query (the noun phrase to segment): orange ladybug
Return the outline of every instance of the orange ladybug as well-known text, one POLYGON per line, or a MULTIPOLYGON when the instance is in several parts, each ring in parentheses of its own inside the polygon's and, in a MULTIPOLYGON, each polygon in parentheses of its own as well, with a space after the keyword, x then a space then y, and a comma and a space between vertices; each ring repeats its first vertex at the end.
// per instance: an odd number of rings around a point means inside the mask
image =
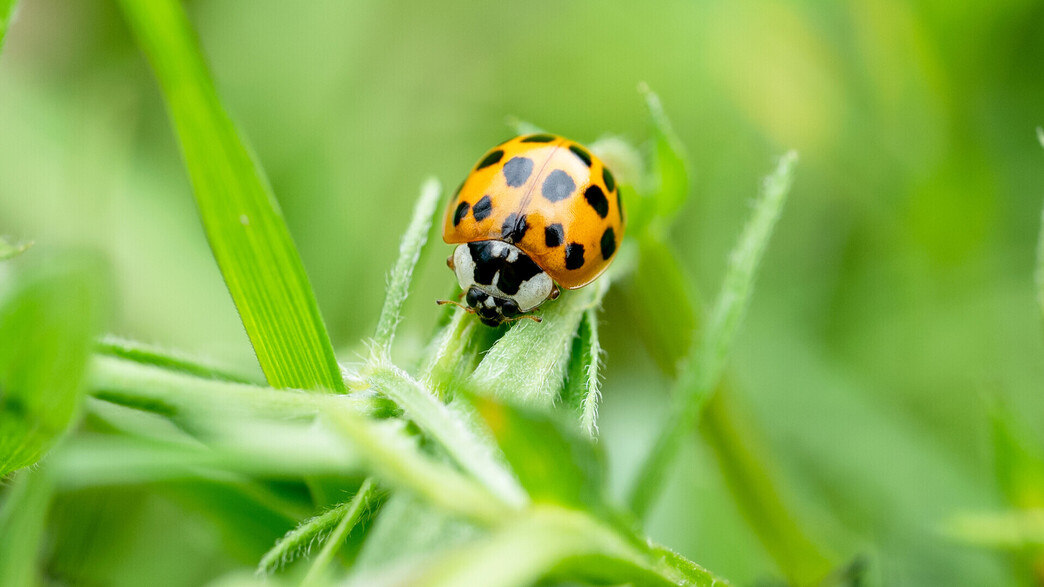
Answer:
POLYGON ((483 323, 493 326, 524 316, 548 299, 556 299, 560 287, 574 290, 590 283, 606 270, 619 247, 626 226, 618 189, 612 172, 581 144, 550 134, 536 134, 513 138, 489 151, 476 165, 450 201, 444 218, 443 241, 458 245, 447 261, 464 293, 469 311, 477 313, 483 323))

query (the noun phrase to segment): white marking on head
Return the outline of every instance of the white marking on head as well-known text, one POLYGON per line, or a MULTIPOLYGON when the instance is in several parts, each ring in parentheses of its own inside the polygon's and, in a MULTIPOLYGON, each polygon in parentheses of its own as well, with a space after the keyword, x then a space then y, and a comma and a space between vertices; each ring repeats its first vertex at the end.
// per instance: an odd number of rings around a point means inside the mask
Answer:
MULTIPOLYGON (((495 285, 499 282, 499 271, 495 274, 492 285, 476 284, 474 277, 476 264, 466 243, 458 245, 453 254, 455 275, 462 290, 466 292, 472 287, 476 287, 489 295, 513 300, 522 312, 527 312, 537 307, 548 298, 554 286, 553 282, 546 272, 541 271, 529 279, 521 282, 517 293, 513 295, 506 294, 495 285)), ((523 253, 513 245, 499 241, 493 241, 491 253, 497 255, 502 251, 507 250, 506 258, 508 262, 516 262, 523 253)), ((490 298, 483 303, 488 307, 493 307, 496 303, 490 298)))

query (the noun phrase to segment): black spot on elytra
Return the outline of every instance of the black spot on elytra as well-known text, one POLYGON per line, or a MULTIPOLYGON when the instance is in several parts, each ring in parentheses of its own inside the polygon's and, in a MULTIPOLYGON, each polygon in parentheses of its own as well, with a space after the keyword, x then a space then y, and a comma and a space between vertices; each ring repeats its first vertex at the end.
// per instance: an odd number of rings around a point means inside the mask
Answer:
POLYGON ((505 164, 503 170, 507 185, 511 187, 520 187, 527 181, 531 174, 534 166, 533 160, 525 157, 514 157, 505 164))
POLYGON ((590 167, 592 162, 590 154, 583 148, 578 145, 569 145, 569 150, 573 152, 579 158, 580 158, 587 167, 590 167))
POLYGON ((565 255, 566 262, 565 263, 566 269, 571 270, 579 269, 584 263, 584 249, 583 245, 576 243, 571 243, 566 246, 565 255))
POLYGON ((611 192, 615 189, 616 185, 615 183, 615 179, 611 171, 607 167, 603 167, 603 179, 607 189, 611 192))
POLYGON ((557 224, 552 224, 545 227, 545 243, 547 247, 554 248, 560 246, 564 240, 564 232, 562 224, 555 223, 557 224))
POLYGON ((609 208, 609 203, 604 194, 603 190, 597 184, 591 184, 585 191, 584 195, 585 199, 603 220, 607 215, 609 208))
POLYGON ((555 135, 545 134, 535 134, 524 138, 519 142, 528 143, 545 143, 550 142, 556 139, 555 135))
POLYGON ((574 191, 576 186, 572 178, 565 172, 561 170, 553 170, 544 181, 541 189, 543 197, 552 202, 557 202, 568 198, 574 191))
POLYGON ((480 170, 490 166, 500 161, 504 154, 504 150, 497 149, 488 154, 481 162, 477 165, 476 170, 480 170))
POLYGON ((454 213, 453 221, 453 225, 455 226, 459 225, 460 221, 466 216, 469 210, 469 204, 466 202, 461 202, 456 209, 454 213))
POLYGON ((508 295, 516 295, 522 283, 530 279, 542 271, 528 256, 523 254, 518 256, 514 262, 504 262, 501 267, 499 277, 496 286, 504 293, 508 295))
POLYGON ((482 221, 491 214, 492 208, 492 202, 489 195, 485 195, 479 201, 475 203, 472 209, 474 217, 476 221, 482 221))
POLYGON ((514 243, 521 241, 528 227, 525 214, 519 217, 513 212, 505 220, 502 226, 501 233, 502 238, 505 242, 514 243))
POLYGON ((608 260, 612 256, 616 249, 616 240, 615 233, 612 227, 608 227, 605 231, 602 236, 600 241, 601 253, 604 260, 608 260))

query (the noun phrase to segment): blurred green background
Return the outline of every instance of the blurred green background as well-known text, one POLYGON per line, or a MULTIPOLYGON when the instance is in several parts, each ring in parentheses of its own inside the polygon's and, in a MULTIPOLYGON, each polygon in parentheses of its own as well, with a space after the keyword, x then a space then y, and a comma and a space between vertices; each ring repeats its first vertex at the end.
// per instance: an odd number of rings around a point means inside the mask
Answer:
MULTIPOLYGON (((692 158, 695 194, 670 239, 707 298, 714 295, 729 251, 772 159, 790 147, 802 153, 795 188, 768 253, 728 378, 783 497, 798 512, 808 534, 843 559, 862 552, 871 560, 870 582, 891 585, 1007 585, 1027 578, 1006 558, 964 546, 941 531, 951 514, 1007 508, 994 473, 988 406, 996 401, 1015 412, 1031 443, 1042 443, 1044 349, 1031 275, 1044 183, 1044 155, 1033 130, 1044 122, 1044 2, 1026 0, 973 3, 942 1, 708 1, 472 3, 197 0, 187 5, 226 104, 259 155, 294 233, 341 361, 355 361, 376 322, 386 278, 421 180, 432 173, 454 187, 483 151, 513 134, 504 121, 511 115, 583 142, 614 133, 641 144, 648 138, 647 114, 636 86, 643 81, 658 92, 692 158)), ((249 367, 252 351, 206 244, 158 89, 112 2, 24 0, 0 58, 0 233, 49 246, 99 250, 110 261, 117 283, 111 332, 249 367)), ((161 575, 167 584, 194 584, 232 566, 250 565, 259 553, 225 544, 219 526, 168 487, 163 491, 117 490, 56 506, 66 530, 67 565, 91 565, 131 586, 161 575), (89 545, 82 526, 95 525, 89 545)), ((754 584, 779 574, 730 499, 711 453, 693 436, 648 527, 653 537, 739 584, 754 584)), ((621 492, 663 418, 669 383, 635 341, 621 297, 610 292, 603 315, 608 359, 602 427, 615 489, 621 492)), ((406 360, 428 340, 438 313, 432 301, 445 295, 453 280, 442 261, 451 248, 438 242, 421 260, 399 346, 406 360)))

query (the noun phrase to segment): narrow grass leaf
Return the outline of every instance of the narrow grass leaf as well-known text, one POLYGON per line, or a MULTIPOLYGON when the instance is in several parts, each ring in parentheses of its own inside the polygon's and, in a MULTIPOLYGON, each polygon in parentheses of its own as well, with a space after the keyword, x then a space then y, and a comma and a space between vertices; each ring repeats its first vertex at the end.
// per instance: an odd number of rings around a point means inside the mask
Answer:
POLYGON ((399 256, 390 277, 385 300, 380 316, 374 339, 373 351, 376 358, 382 361, 390 361, 390 354, 396 328, 401 318, 402 308, 407 297, 413 271, 427 238, 441 193, 441 188, 437 179, 431 178, 424 183, 410 223, 400 245, 399 256))
POLYGON ((14 470, 34 464, 66 430, 72 422, 81 402, 81 391, 91 340, 98 328, 105 303, 103 276, 106 271, 104 265, 92 258, 67 256, 49 258, 20 268, 14 275, 14 284, 0 304, 0 477, 14 470))
POLYGON ((18 0, 0 0, 0 50, 2 50, 8 29, 15 17, 18 4, 18 0))
POLYGON ((0 509, 0 541, 0 584, 12 586, 28 586, 41 584, 38 574, 38 558, 53 490, 53 484, 49 472, 45 467, 37 470, 24 470, 17 473, 6 492, 7 496, 0 509))
POLYGON ((178 0, 120 0, 123 11, 159 80, 192 183, 201 218, 212 250, 265 375, 272 386, 280 388, 343 390, 343 385, 331 345, 305 270, 268 182, 222 106, 188 20, 178 0))
POLYGON ((125 359, 139 364, 155 366, 162 369, 208 379, 250 384, 257 384, 262 382, 248 375, 236 372, 230 368, 213 364, 207 361, 178 352, 109 335, 102 338, 96 345, 96 351, 101 355, 125 359))
POLYGON ((656 202, 657 216, 670 220, 677 214, 688 199, 690 192, 690 170, 686 151, 664 110, 659 96, 643 83, 639 87, 639 91, 644 95, 651 117, 655 136, 654 140, 652 164, 652 178, 654 183, 653 196, 656 202))
POLYGON ((340 519, 336 526, 326 538, 322 549, 315 559, 301 583, 302 587, 319 584, 325 575, 327 568, 352 529, 357 525, 377 497, 378 491, 376 484, 370 479, 366 479, 363 483, 354 497, 347 503, 347 507, 340 511, 340 519))
POLYGON ((755 204, 753 213, 730 256, 722 287, 705 329, 701 345, 690 359, 675 387, 674 404, 657 440, 640 468, 629 498, 631 509, 640 519, 644 517, 663 484, 664 475, 685 435, 697 421, 707 399, 717 386, 752 292, 756 271, 789 192, 797 156, 792 150, 781 158, 775 171, 765 178, 760 196, 755 204))

